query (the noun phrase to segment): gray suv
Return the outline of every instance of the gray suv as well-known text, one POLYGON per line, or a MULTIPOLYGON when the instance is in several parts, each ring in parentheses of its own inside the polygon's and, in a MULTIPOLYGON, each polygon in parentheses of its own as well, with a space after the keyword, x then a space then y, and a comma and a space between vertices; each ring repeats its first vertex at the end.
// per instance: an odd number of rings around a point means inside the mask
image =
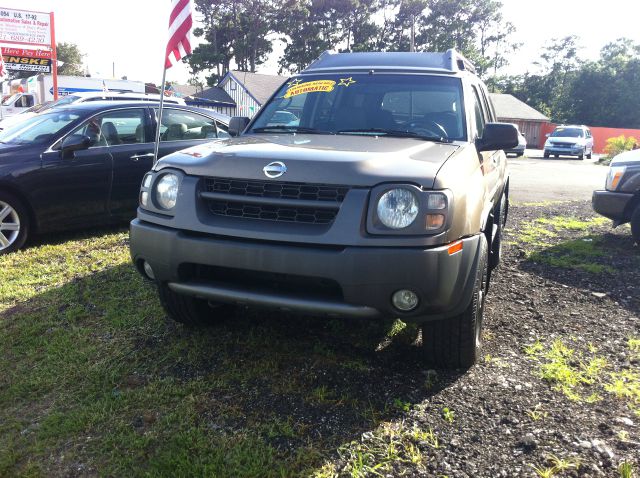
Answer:
POLYGON ((229 129, 232 139, 213 142, 162 158, 143 181, 137 218, 131 224, 131 256, 140 273, 157 284, 160 300, 171 319, 190 325, 211 323, 224 319, 235 305, 266 307, 328 317, 348 317, 372 320, 396 318, 421 324, 425 361, 431 365, 453 368, 470 367, 478 357, 485 297, 491 273, 500 260, 502 231, 507 217, 509 183, 504 150, 519 144, 515 126, 497 122, 486 88, 465 58, 451 49, 445 53, 325 53, 301 73, 284 82, 254 119, 232 118, 229 129))

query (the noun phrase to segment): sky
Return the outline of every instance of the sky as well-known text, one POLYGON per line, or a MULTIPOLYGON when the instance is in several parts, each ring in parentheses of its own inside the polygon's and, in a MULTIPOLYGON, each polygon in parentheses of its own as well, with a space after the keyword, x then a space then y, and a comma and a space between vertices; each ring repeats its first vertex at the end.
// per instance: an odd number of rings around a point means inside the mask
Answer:
MULTIPOLYGON (((84 60, 92 76, 110 78, 115 63, 115 77, 119 78, 125 75, 130 79, 157 83, 161 81, 164 51, 167 35, 171 0, 114 0, 93 2, 88 0, 0 0, 0 7, 55 12, 56 38, 58 42, 76 43, 85 55, 84 60)), ((534 2, 522 0, 503 0, 503 17, 515 25, 516 33, 512 39, 523 44, 517 55, 511 58, 511 64, 504 73, 515 74, 535 71, 534 62, 549 39, 574 34, 578 35, 582 46, 581 55, 586 59, 596 59, 603 45, 625 35, 640 44, 640 3, 636 0, 609 0, 605 2, 592 0, 538 0, 534 2)), ((185 83, 189 78, 189 68, 181 64, 168 69, 167 80, 185 83)), ((266 64, 260 66, 258 73, 277 74, 277 55, 283 48, 275 44, 274 53, 266 64)))

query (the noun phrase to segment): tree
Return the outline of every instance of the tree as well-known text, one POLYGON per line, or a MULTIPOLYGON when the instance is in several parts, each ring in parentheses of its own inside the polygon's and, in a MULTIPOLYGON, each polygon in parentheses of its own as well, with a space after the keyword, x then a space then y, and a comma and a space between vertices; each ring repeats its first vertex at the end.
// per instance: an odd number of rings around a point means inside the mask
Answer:
POLYGON ((57 56, 59 61, 63 63, 62 66, 58 66, 58 75, 82 76, 84 74, 83 67, 82 54, 78 46, 72 43, 57 43, 57 56))
POLYGON ((274 0, 196 0, 196 9, 204 15, 204 28, 194 29, 194 36, 204 36, 207 42, 196 47, 191 56, 185 61, 189 63, 192 75, 214 71, 207 79, 208 85, 213 85, 229 70, 232 59, 240 70, 255 72, 257 66, 264 62, 272 49, 272 43, 268 35, 273 32, 275 5, 274 0))

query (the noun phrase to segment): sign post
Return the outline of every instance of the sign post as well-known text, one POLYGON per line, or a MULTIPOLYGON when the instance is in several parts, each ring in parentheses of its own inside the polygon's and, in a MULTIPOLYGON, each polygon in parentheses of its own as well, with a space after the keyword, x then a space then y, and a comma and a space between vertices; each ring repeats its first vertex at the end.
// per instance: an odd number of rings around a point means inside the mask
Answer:
POLYGON ((55 39, 54 16, 54 12, 50 12, 50 28, 52 56, 52 69, 53 87, 53 91, 54 101, 58 101, 58 92, 57 57, 57 49, 55 39))

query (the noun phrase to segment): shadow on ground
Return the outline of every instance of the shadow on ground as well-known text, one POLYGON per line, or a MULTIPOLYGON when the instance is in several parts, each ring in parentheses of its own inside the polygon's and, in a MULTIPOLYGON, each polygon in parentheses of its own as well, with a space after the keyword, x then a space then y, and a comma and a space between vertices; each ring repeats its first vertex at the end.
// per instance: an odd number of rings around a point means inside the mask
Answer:
MULTIPOLYGON (((459 375, 426 375, 420 362, 415 329, 408 327, 389 337, 389 324, 382 324, 308 318, 242 309, 216 326, 192 330, 168 321, 159 306, 153 286, 143 282, 128 263, 73 281, 0 313, 0 346, 5 352, 0 359, 0 454, 0 475, 34 474, 66 476, 106 475, 201 476, 215 472, 216 476, 261 477, 306 474, 319 467, 339 448, 385 421, 399 418, 413 406, 457 380, 459 375)), ((51 240, 64 241, 67 234, 51 240)))

